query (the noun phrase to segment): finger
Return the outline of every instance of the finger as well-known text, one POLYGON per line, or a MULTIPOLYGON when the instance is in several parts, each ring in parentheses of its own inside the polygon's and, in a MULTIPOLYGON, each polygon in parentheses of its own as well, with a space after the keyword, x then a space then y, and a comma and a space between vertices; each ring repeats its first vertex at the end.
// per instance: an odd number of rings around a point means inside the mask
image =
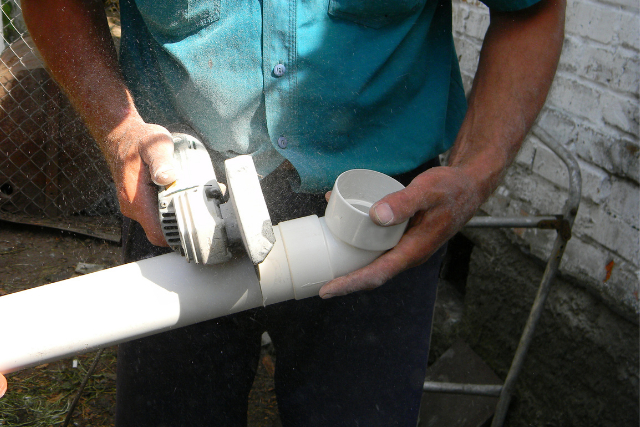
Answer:
POLYGON ((145 167, 140 169, 138 180, 137 192, 134 201, 137 210, 136 214, 138 218, 136 219, 142 226, 145 231, 148 240, 153 244, 157 246, 168 246, 162 232, 159 216, 158 205, 158 192, 157 187, 150 182, 150 177, 145 167))
POLYGON ((446 226, 442 224, 437 224, 425 219, 425 215, 417 215, 414 219, 414 224, 409 228, 400 241, 394 248, 382 255, 367 266, 354 272, 330 281, 320 289, 320 297, 327 298, 338 295, 344 295, 356 291, 373 289, 382 285, 396 275, 407 269, 418 265, 428 260, 449 237, 445 232, 446 226))
POLYGON ((405 270, 409 267, 407 255, 401 247, 397 247, 381 256, 365 267, 330 281, 320 288, 320 297, 325 299, 340 295, 346 295, 354 292, 374 289, 384 284, 397 274, 405 270))
POLYGON ((333 192, 329 191, 325 193, 325 199, 328 203, 331 196, 331 193, 333 192))
POLYGON ((8 387, 6 379, 1 373, 0 375, 0 399, 6 392, 8 387))
POLYGON ((144 230, 149 241, 156 246, 168 246, 162 233, 160 223, 157 202, 157 187, 152 183, 147 169, 138 158, 138 161, 129 163, 123 183, 122 189, 119 193, 119 200, 122 214, 140 223, 144 230))
POLYGON ((413 182, 402 190, 390 194, 373 204, 369 211, 370 218, 377 224, 383 226, 391 226, 399 224, 409 219, 417 212, 426 208, 425 190, 422 185, 413 182))
POLYGON ((346 275, 337 278, 329 282, 322 287, 319 292, 320 297, 324 299, 330 298, 334 296, 340 296, 349 294, 358 291, 375 289, 387 282, 390 278, 399 273, 401 269, 398 264, 393 263, 394 256, 390 253, 383 255, 367 266, 346 275))
POLYGON ((173 140, 170 133, 164 128, 160 126, 151 126, 152 133, 146 135, 140 146, 139 153, 143 161, 148 167, 151 178, 156 185, 167 185, 173 182, 177 179, 177 173, 173 164, 173 155, 174 147, 173 140))
POLYGON ((145 186, 141 195, 140 208, 141 210, 140 223, 145 231, 148 240, 155 246, 168 246, 163 233, 162 232, 157 204, 157 190, 155 186, 149 184, 145 186))

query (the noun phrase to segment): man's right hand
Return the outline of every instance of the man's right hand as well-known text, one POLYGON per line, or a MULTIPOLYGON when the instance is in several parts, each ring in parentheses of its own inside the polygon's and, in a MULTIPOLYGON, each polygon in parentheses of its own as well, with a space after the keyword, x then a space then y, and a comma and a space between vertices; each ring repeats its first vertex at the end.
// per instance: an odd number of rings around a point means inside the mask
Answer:
MULTIPOLYGON (((177 175, 173 165, 173 140, 168 130, 161 126, 152 124, 148 124, 137 118, 124 121, 111 132, 101 146, 111 170, 116 187, 121 210, 124 215, 140 223, 143 227, 151 243, 160 246, 168 246, 161 231, 158 213, 156 185, 167 185, 177 180, 177 175)), ((0 373, 0 399, 6 392, 8 387, 6 378, 0 373)))
POLYGON ((152 244, 159 246, 167 246, 161 230, 158 214, 156 185, 167 185, 177 180, 177 174, 173 165, 173 140, 168 130, 161 126, 143 122, 139 117, 126 119, 108 134, 105 142, 101 144, 115 183, 121 211, 127 217, 139 222, 145 230, 147 237, 152 244))
POLYGON ((160 126, 145 123, 137 112, 132 95, 127 88, 119 67, 116 50, 113 44, 102 0, 21 0, 23 17, 33 39, 54 78, 63 89, 99 145, 110 167, 117 189, 121 209, 124 215, 141 223, 151 243, 158 245, 167 245, 161 232, 157 206, 157 194, 153 184, 168 184, 176 180, 176 174, 172 166, 173 143, 168 131, 160 126))

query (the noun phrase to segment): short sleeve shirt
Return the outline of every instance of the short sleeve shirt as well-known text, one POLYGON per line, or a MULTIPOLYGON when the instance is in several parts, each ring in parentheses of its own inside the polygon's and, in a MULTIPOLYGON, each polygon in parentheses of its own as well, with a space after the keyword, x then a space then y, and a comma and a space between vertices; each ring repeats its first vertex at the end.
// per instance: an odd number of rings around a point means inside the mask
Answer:
MULTIPOLYGON (((355 168, 373 169, 392 175, 409 171, 445 151, 452 145, 465 113, 466 103, 452 37, 451 0, 183 0, 179 1, 121 0, 122 31, 121 52, 122 69, 137 106, 145 120, 165 125, 187 125, 212 149, 226 157, 251 154, 260 175, 267 175, 287 158, 299 174, 298 190, 306 192, 326 191, 341 172, 355 168)), ((492 9, 508 11, 528 7, 537 0, 493 0, 486 2, 492 9)))

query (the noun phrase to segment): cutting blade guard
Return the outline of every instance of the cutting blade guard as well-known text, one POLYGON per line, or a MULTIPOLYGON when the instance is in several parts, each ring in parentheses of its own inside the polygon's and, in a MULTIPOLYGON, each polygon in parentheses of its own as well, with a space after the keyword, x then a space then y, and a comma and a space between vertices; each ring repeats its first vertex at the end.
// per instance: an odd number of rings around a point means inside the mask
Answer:
POLYGON ((230 194, 229 201, 224 203, 224 193, 217 180, 210 156, 203 144, 195 138, 186 134, 173 134, 174 144, 174 165, 178 171, 178 180, 166 187, 162 187, 158 195, 160 220, 163 233, 168 244, 176 251, 186 257, 188 261, 203 264, 216 264, 227 262, 233 255, 231 249, 241 243, 254 265, 262 262, 272 248, 275 241, 271 222, 261 189, 253 161, 250 156, 239 156, 224 162, 230 194))

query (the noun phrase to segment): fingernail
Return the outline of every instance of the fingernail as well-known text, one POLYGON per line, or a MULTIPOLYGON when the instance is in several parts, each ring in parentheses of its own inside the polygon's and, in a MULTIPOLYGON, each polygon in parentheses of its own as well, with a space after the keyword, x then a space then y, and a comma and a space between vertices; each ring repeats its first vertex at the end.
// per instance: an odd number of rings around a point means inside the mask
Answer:
POLYGON ((374 213, 378 222, 382 225, 387 225, 391 223, 394 219, 394 215, 392 210, 390 206, 386 203, 380 203, 374 207, 374 213))
POLYGON ((156 171, 155 178, 156 183, 165 183, 170 179, 173 172, 173 168, 170 166, 165 166, 156 171))
POLYGON ((323 299, 328 299, 333 297, 335 295, 331 293, 325 293, 319 296, 323 299))

